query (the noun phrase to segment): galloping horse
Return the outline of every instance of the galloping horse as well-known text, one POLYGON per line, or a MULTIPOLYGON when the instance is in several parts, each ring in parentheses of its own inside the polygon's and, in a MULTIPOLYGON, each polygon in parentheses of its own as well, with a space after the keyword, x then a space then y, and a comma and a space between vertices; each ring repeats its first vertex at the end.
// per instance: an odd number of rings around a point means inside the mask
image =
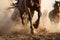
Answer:
POLYGON ((35 9, 38 13, 38 18, 36 22, 36 24, 34 24, 34 27, 37 28, 39 23, 40 15, 41 17, 40 6, 40 1, 38 0, 17 0, 17 4, 16 2, 14 5, 20 12, 20 16, 22 20, 22 24, 24 25, 23 19, 22 15, 23 16, 25 12, 28 16, 28 19, 30 22, 31 33, 35 33, 33 31, 32 23, 32 19, 35 9), (30 12, 29 10, 30 8, 30 12), (32 16, 31 17, 31 15, 32 15, 32 16))
POLYGON ((55 23, 56 24, 59 22, 60 18, 60 2, 58 1, 56 1, 54 5, 54 9, 49 13, 49 17, 50 21, 55 23))
POLYGON ((26 0, 18 0, 16 4, 18 6, 16 6, 20 12, 20 16, 22 20, 22 24, 24 25, 23 18, 24 13, 26 13, 30 18, 30 14, 26 4, 26 0))
MULTIPOLYGON (((30 10, 31 16, 32 18, 34 14, 34 11, 37 11, 38 13, 38 18, 36 22, 34 23, 36 24, 33 24, 35 28, 38 28, 40 18, 41 14, 40 8, 41 0, 29 0, 28 2, 27 0, 27 5, 30 10), (29 4, 28 5, 28 3, 29 3, 29 4)), ((32 20, 32 19, 31 18, 31 20, 32 20)))

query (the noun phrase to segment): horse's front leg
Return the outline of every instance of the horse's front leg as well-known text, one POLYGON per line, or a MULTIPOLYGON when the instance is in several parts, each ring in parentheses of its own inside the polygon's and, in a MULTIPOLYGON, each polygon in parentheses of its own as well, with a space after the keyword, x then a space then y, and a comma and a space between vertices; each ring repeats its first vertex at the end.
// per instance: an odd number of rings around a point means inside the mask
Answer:
POLYGON ((34 23, 36 24, 33 24, 35 28, 38 28, 40 18, 41 14, 41 13, 40 9, 37 9, 38 14, 38 18, 36 22, 34 23))
POLYGON ((32 18, 33 18, 34 12, 35 11, 31 9, 30 11, 31 13, 32 18))
POLYGON ((30 13, 28 13, 29 18, 28 16, 28 18, 30 22, 30 30, 32 34, 34 34, 32 24, 32 17, 30 13))

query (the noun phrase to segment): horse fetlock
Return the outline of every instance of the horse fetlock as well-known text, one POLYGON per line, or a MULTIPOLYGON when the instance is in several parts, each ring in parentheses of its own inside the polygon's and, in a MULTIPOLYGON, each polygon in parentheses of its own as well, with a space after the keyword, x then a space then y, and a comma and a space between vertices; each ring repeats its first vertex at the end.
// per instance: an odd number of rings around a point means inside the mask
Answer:
POLYGON ((39 24, 39 23, 38 19, 35 23, 35 24, 32 25, 37 29, 39 24))
POLYGON ((31 33, 34 34, 33 28, 32 30, 31 28, 31 33))

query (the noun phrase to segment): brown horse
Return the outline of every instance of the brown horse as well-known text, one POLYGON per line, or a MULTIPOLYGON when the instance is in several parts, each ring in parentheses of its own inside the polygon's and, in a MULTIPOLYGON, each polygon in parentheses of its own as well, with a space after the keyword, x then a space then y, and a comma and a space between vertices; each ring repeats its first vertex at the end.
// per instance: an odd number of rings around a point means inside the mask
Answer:
MULTIPOLYGON (((28 2, 27 0, 27 5, 30 10, 31 16, 32 18, 34 14, 34 11, 37 11, 38 13, 38 18, 36 22, 34 23, 36 24, 33 24, 35 28, 38 28, 40 18, 41 14, 40 8, 41 0, 29 0, 28 2), (29 4, 28 5, 28 3, 29 3, 29 4)), ((31 18, 31 20, 32 20, 32 19, 31 18)))
POLYGON ((38 13, 38 18, 35 24, 34 25, 35 28, 38 28, 39 20, 41 15, 40 8, 40 1, 38 0, 18 0, 16 1, 18 2, 13 5, 19 10, 21 19, 22 19, 22 23, 24 26, 23 17, 23 16, 25 12, 27 16, 28 14, 28 19, 30 22, 31 33, 35 33, 33 31, 32 22, 32 18, 34 14, 35 9, 38 13), (29 11, 29 9, 30 9, 30 10, 29 11))
POLYGON ((23 16, 25 12, 27 16, 28 14, 30 18, 30 14, 26 4, 26 0, 18 0, 16 4, 18 6, 16 6, 20 12, 20 16, 22 20, 22 24, 24 25, 23 18, 22 14, 23 16))
MULTIPOLYGON (((34 14, 34 11, 37 11, 38 13, 38 18, 34 24, 33 25, 35 29, 36 28, 37 29, 39 24, 41 13, 40 9, 41 5, 40 7, 41 1, 42 0, 30 0, 25 2, 27 2, 27 6, 30 10, 31 17, 31 21, 34 14)), ((31 27, 32 31, 33 29, 32 30, 33 27, 31 27)))
POLYGON ((49 17, 50 21, 55 23, 56 24, 59 22, 60 18, 60 2, 56 1, 54 7, 54 9, 49 13, 49 17))

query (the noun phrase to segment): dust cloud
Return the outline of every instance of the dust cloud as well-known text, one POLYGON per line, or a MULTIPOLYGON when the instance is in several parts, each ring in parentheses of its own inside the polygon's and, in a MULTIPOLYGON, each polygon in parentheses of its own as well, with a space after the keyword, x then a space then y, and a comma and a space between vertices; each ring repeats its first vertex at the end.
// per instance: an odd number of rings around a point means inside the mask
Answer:
MULTIPOLYGON (((11 7, 11 5, 9 1, 7 0, 0 0, 0 30, 4 31, 5 31, 6 34, 8 30, 9 34, 12 30, 12 32, 15 31, 17 32, 24 31, 26 32, 29 31, 29 26, 28 28, 26 27, 30 25, 25 26, 27 25, 23 26, 21 22, 19 23, 20 22, 16 22, 12 21, 11 17, 14 11, 14 9, 11 9, 7 10, 7 8, 11 7), (24 30, 28 29, 27 30, 27 31, 24 30), (3 30, 3 29, 4 29, 5 30, 3 30)), ((48 6, 46 2, 46 5, 44 0, 40 0, 42 1, 41 4, 42 6, 41 7, 42 15, 40 21, 39 27, 36 31, 37 33, 40 32, 41 27, 42 29, 47 28, 45 29, 49 32, 55 33, 53 32, 58 32, 59 34, 60 30, 60 21, 58 24, 54 24, 53 22, 53 25, 50 21, 49 16, 48 18, 49 13, 53 8, 52 4, 48 4, 48 6), (46 8, 47 6, 47 10, 46 8)), ((33 24, 35 20, 34 19, 38 17, 36 16, 37 14, 36 10, 35 12, 32 22, 33 20, 33 24)), ((45 0, 48 2, 50 0, 45 0)), ((55 2, 53 1, 52 1, 53 3, 55 2)))

